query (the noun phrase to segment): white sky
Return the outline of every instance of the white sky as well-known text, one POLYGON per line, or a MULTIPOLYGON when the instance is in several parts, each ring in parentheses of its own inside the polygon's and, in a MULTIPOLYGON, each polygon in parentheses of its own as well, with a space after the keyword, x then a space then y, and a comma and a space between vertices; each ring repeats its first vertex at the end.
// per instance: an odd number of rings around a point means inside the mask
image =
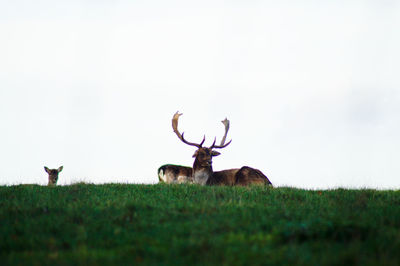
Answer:
POLYGON ((178 110, 184 113, 180 120, 180 129, 190 141, 198 142, 206 134, 206 144, 210 145, 214 137, 219 141, 223 134, 222 118, 228 117, 232 123, 228 139, 233 139, 232 144, 221 151, 222 155, 214 159, 214 171, 246 165, 261 169, 275 185, 308 188, 361 187, 398 189, 400 185, 400 48, 400 3, 396 1, 169 1, 0 1, 0 184, 47 183, 47 175, 43 169, 45 165, 51 168, 64 167, 59 179, 59 185, 81 181, 99 183, 109 182, 154 183, 158 181, 157 168, 166 162, 192 166, 194 148, 181 143, 172 131, 171 116, 178 110))

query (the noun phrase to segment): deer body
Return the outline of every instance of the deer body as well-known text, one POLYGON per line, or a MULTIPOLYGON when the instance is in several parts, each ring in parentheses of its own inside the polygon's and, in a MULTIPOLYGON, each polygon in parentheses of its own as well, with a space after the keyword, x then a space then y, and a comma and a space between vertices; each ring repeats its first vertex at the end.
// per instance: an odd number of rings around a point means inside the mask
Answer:
POLYGON ((194 183, 202 185, 226 185, 230 186, 239 185, 243 186, 252 185, 272 185, 268 178, 260 170, 245 166, 244 166, 239 169, 231 169, 219 171, 214 172, 212 166, 212 157, 220 155, 220 153, 213 151, 209 148, 200 147, 194 155, 196 158, 193 167, 193 177, 194 183))
POLYGON ((193 168, 184 166, 169 164, 167 164, 162 166, 158 169, 158 173, 159 181, 162 182, 170 184, 173 183, 193 183, 192 173, 192 169, 193 168))
POLYGON ((235 176, 240 169, 228 169, 230 170, 225 170, 213 172, 211 177, 210 175, 208 179, 205 185, 227 185, 231 186, 236 185, 236 178, 235 176))
POLYGON ((198 184, 205 185, 227 185, 231 186, 236 185, 236 176, 235 178, 236 173, 238 173, 240 169, 232 169, 213 172, 213 170, 211 169, 203 169, 196 172, 194 174, 194 182, 198 184))
POLYGON ((212 166, 212 156, 217 156, 221 153, 212 150, 208 148, 199 148, 193 156, 195 159, 193 166, 193 181, 198 184, 205 185, 235 185, 235 180, 234 176, 240 169, 235 169, 225 170, 214 172, 212 166))
POLYGON ((179 132, 177 127, 180 114, 177 111, 172 120, 172 126, 175 133, 181 141, 188 145, 197 147, 197 149, 193 156, 195 159, 193 166, 193 182, 202 185, 240 185, 245 186, 254 184, 263 185, 272 185, 268 178, 260 170, 245 166, 236 169, 232 169, 214 172, 212 166, 212 158, 221 154, 213 149, 222 149, 229 145, 231 141, 225 144, 225 140, 229 127, 229 122, 226 118, 223 122, 225 126, 225 134, 220 145, 215 145, 216 139, 209 148, 202 146, 205 140, 205 136, 200 144, 193 143, 189 142, 184 139, 184 134, 179 132))

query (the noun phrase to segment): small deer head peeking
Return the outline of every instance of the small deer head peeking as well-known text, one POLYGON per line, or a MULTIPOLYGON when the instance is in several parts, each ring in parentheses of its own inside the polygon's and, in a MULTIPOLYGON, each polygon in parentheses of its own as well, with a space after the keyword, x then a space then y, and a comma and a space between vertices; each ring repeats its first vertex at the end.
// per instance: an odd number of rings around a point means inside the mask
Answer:
POLYGON ((45 170, 48 174, 49 175, 48 180, 48 186, 54 185, 55 186, 58 180, 58 176, 61 171, 62 171, 63 167, 64 166, 61 166, 57 169, 49 169, 49 168, 45 166, 44 168, 45 170))

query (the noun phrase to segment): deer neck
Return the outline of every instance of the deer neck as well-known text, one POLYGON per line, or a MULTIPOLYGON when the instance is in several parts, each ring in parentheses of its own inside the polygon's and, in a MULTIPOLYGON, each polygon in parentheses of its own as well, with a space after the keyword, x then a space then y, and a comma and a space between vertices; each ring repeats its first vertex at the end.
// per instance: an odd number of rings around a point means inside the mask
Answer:
POLYGON ((193 166, 193 179, 194 183, 202 185, 205 185, 210 178, 211 178, 213 174, 213 170, 211 165, 203 165, 196 159, 193 166))

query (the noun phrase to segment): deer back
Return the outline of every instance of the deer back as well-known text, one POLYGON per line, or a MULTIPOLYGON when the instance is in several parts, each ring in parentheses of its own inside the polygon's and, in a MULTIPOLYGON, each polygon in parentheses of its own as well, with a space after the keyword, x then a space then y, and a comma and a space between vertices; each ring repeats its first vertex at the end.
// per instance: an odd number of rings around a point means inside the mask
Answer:
POLYGON ((158 174, 159 180, 160 182, 164 182, 169 184, 174 183, 191 183, 193 182, 192 175, 192 169, 193 168, 184 166, 169 164, 168 164, 161 166, 158 170, 158 174))
POLYGON ((272 187, 272 183, 270 181, 260 170, 252 168, 247 166, 244 166, 236 173, 235 178, 235 185, 240 185, 244 186, 251 185, 271 185, 272 187))
POLYGON ((213 172, 212 176, 209 178, 206 184, 209 185, 226 185, 231 186, 235 185, 236 181, 236 175, 239 170, 240 169, 229 169, 225 170, 213 172))

